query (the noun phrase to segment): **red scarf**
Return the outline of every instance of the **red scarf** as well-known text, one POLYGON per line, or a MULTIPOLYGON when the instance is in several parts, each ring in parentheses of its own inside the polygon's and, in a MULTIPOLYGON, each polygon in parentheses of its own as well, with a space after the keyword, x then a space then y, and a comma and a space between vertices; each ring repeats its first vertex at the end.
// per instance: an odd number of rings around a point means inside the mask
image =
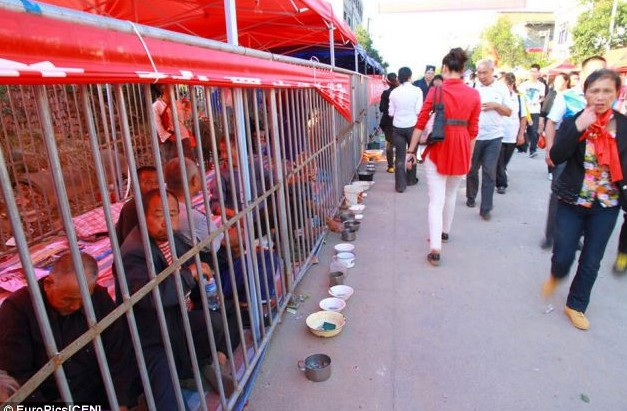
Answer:
POLYGON ((594 145, 595 151, 599 165, 605 165, 609 166, 612 181, 614 182, 623 180, 622 169, 617 146, 616 139, 610 134, 606 128, 613 116, 613 112, 611 109, 600 115, 597 114, 597 120, 587 128, 580 140, 590 139, 594 145))

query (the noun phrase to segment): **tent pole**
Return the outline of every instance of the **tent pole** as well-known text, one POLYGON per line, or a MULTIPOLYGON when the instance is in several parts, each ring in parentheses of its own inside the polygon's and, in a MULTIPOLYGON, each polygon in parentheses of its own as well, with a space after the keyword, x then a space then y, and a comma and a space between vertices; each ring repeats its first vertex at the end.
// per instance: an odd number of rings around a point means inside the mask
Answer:
MULTIPOLYGON (((232 91, 234 107, 235 121, 235 125, 234 129, 238 143, 239 164, 243 165, 248 163, 248 150, 246 134, 246 127, 247 121, 244 110, 243 90, 240 88, 233 88, 232 91)), ((225 17, 228 43, 233 46, 239 46, 236 10, 235 0, 224 0, 225 17)), ((257 293, 251 292, 250 298, 248 303, 252 319, 251 329, 255 341, 260 341, 260 318, 261 314, 259 308, 257 293)), ((241 166, 240 171, 243 191, 246 206, 251 202, 252 198, 250 171, 249 167, 241 166)), ((248 250, 252 250, 254 246, 253 230, 254 224, 252 217, 252 213, 247 213, 244 219, 246 230, 244 241, 248 250)), ((255 290, 254 275, 254 271, 251 258, 246 259, 248 278, 251 290, 255 290)))
POLYGON ((333 23, 329 23, 329 32, 330 52, 330 63, 333 69, 335 68, 335 59, 334 40, 334 36, 333 32, 334 28, 333 23))
POLYGON ((236 9, 234 0, 224 0, 224 5, 226 25, 227 38, 228 43, 234 46, 239 46, 238 35, 238 31, 236 15, 236 9))

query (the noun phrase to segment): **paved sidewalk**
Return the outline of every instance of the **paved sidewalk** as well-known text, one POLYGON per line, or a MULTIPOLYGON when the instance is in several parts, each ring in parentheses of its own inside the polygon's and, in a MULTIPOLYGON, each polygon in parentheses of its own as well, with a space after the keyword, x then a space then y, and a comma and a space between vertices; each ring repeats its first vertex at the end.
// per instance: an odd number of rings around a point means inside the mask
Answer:
POLYGON ((328 340, 311 335, 304 324, 306 316, 316 310, 320 299, 327 296, 328 268, 334 245, 341 242, 338 234, 329 233, 320 254, 320 263, 311 268, 295 292, 311 295, 295 314, 286 313, 272 341, 249 400, 247 410, 452 410, 580 410, 627 411, 627 278, 616 279, 611 273, 622 216, 620 217, 603 261, 587 314, 592 328, 586 332, 575 329, 562 312, 569 286, 564 284, 548 302, 540 298, 540 285, 549 272, 551 252, 540 250, 550 187, 542 154, 534 159, 515 153, 510 166, 510 187, 506 195, 495 195, 491 222, 480 219, 478 210, 465 207, 465 183, 460 190, 450 242, 444 246, 440 268, 428 265, 427 194, 424 170, 419 169, 420 183, 401 194, 394 193, 392 174, 385 173, 385 162, 378 163, 374 187, 368 192, 364 219, 356 241, 357 265, 350 270, 346 283, 356 289, 344 312, 348 322, 341 334, 328 340), (297 368, 297 361, 312 353, 326 353, 332 357, 332 377, 324 383, 309 382, 297 368))

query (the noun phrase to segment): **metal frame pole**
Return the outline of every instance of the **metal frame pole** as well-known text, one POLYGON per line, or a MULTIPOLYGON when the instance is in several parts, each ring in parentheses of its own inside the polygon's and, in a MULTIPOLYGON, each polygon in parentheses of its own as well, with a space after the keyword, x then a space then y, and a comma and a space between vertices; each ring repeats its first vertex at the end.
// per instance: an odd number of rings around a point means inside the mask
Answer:
MULTIPOLYGON (((83 301, 83 308, 89 327, 94 327, 97 322, 82 262, 72 219, 69 202, 56 143, 45 86, 36 86, 35 90, 37 106, 40 116, 45 144, 47 149, 58 205, 72 258, 81 296, 83 301)), ((98 361, 108 399, 111 407, 117 410, 118 406, 117 398, 109 370, 100 334, 96 334, 94 342, 95 353, 98 361)))

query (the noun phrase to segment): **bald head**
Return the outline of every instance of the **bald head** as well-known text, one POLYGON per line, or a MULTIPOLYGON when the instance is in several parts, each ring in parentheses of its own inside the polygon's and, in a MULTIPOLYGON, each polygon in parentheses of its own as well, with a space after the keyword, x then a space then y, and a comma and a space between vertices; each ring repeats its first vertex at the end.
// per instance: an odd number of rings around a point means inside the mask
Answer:
MULTIPOLYGON (((55 263, 49 275, 44 281, 44 288, 49 305, 62 315, 69 315, 80 309, 83 303, 78 282, 78 275, 72 260, 72 255, 68 253, 60 257, 55 263)), ((96 260, 90 255, 82 252, 80 255, 83 266, 84 274, 91 295, 95 287, 98 274, 98 268, 96 260)))

